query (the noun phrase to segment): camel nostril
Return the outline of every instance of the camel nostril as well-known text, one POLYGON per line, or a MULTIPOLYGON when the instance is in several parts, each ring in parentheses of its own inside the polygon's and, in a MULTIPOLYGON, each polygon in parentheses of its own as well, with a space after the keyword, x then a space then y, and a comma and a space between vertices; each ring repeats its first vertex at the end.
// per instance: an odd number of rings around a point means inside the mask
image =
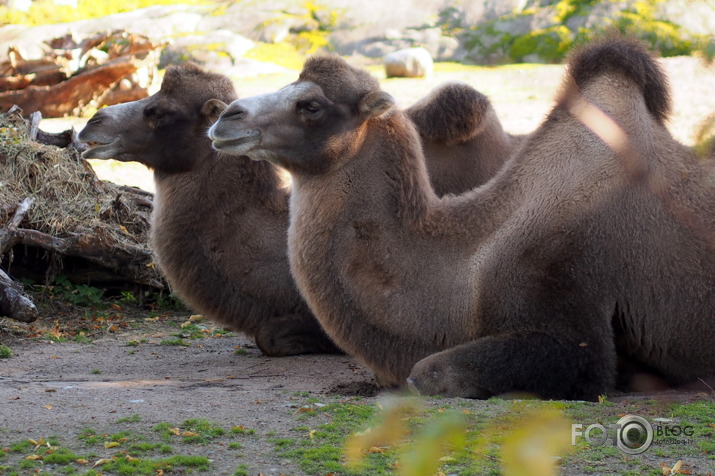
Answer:
POLYGON ((236 104, 232 104, 223 111, 219 117, 223 120, 236 120, 240 118, 247 113, 246 109, 236 104))

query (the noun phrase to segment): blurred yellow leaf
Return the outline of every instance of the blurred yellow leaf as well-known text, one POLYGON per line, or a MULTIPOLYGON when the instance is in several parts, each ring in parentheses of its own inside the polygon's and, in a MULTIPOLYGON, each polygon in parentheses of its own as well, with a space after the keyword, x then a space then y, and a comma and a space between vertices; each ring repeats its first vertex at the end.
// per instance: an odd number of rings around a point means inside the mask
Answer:
POLYGON ((179 436, 181 433, 180 429, 178 428, 169 428, 169 432, 177 436, 179 436))
POLYGON ((112 442, 105 442, 104 445, 105 448, 111 448, 119 446, 119 443, 115 441, 110 441, 112 442))
POLYGON ((400 469, 399 474, 405 476, 433 476, 437 471, 441 460, 450 450, 461 450, 465 445, 465 431, 466 427, 464 418, 461 413, 449 411, 442 414, 437 420, 426 425, 419 434, 415 437, 414 442, 400 460, 400 469))
POLYGON ((182 436, 187 437, 194 437, 199 436, 199 434, 195 432, 189 431, 187 430, 182 433, 182 436))
POLYGON ((681 471, 682 464, 683 464, 682 460, 678 460, 672 468, 665 463, 660 464, 663 476, 673 476, 679 474, 690 474, 686 471, 681 471))
POLYGON ((199 321, 204 319, 204 316, 199 314, 195 314, 197 315, 191 315, 189 318, 190 321, 199 321))
POLYGON ((375 427, 351 435, 345 442, 344 453, 348 467, 353 468, 357 467, 361 462, 364 454, 374 447, 385 447, 394 445, 402 441, 407 433, 407 427, 404 418, 407 414, 414 413, 417 408, 416 401, 409 399, 401 399, 386 405, 380 423, 375 427))
POLYGON ((42 456, 41 455, 33 454, 34 455, 30 455, 24 458, 27 460, 41 460, 42 458, 42 456))
POLYGON ((127 461, 132 462, 138 462, 142 460, 139 458, 135 458, 129 455, 126 455, 125 457, 127 461))
POLYGON ((45 408, 48 410, 50 410, 54 407, 50 404, 46 404, 48 405, 44 405, 44 409, 45 408))
POLYGON ((514 428, 508 432, 501 449, 503 475, 508 476, 551 476, 556 474, 555 457, 573 450, 570 440, 570 423, 559 411, 547 409, 538 410, 528 410, 524 416, 514 423, 514 428))
POLYGON ((90 463, 85 459, 81 458, 80 458, 75 460, 75 463, 83 465, 86 465, 90 463))
POLYGON ((103 458, 96 461, 93 466, 94 467, 100 466, 112 461, 112 459, 110 458, 103 458))

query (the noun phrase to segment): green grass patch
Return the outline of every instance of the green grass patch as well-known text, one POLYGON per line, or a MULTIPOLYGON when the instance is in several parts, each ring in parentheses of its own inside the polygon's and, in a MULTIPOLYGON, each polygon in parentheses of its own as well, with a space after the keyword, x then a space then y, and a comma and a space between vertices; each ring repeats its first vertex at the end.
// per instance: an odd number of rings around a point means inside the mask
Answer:
POLYGON ((230 433, 233 435, 252 435, 256 434, 254 429, 245 428, 245 427, 241 425, 242 426, 236 426, 232 428, 231 427, 230 433))
POLYGON ((247 464, 240 464, 235 471, 232 476, 249 476, 249 468, 247 464))
POLYGON ((208 471, 210 467, 210 462, 208 458, 204 456, 184 455, 175 455, 165 458, 132 458, 125 456, 121 456, 108 462, 101 466, 102 471, 110 474, 137 475, 154 475, 160 472, 166 473, 169 472, 186 472, 187 470, 208 471))
POLYGON ((133 414, 133 415, 126 417, 119 418, 119 419, 115 422, 119 424, 122 423, 138 423, 142 421, 141 416, 138 414, 133 414))
POLYGON ((205 445, 211 440, 218 438, 227 434, 226 430, 215 424, 205 419, 192 419, 184 421, 181 425, 174 425, 167 422, 163 422, 158 424, 154 427, 154 431, 159 433, 164 440, 168 442, 175 441, 178 437, 184 444, 200 444, 205 445))
POLYGON ((13 355, 11 348, 6 345, 0 345, 0 359, 7 359, 12 357, 13 355))
POLYGON ((179 337, 176 338, 160 340, 160 345, 171 346, 180 346, 187 347, 191 345, 191 344, 179 337))

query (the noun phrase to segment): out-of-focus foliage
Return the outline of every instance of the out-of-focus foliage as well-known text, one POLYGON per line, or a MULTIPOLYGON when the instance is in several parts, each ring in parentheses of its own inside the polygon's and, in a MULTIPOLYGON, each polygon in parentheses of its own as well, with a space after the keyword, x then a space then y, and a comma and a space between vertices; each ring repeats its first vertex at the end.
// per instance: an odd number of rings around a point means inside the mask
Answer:
POLYGON ((332 49, 328 36, 337 28, 342 11, 338 9, 331 8, 316 2, 305 1, 299 13, 289 12, 283 12, 263 23, 260 28, 264 28, 272 24, 277 24, 288 22, 293 25, 286 40, 296 48, 301 54, 310 55, 321 49, 326 50, 332 49))
POLYGON ((715 41, 711 35, 700 35, 691 33, 679 25, 658 16, 658 6, 666 0, 645 0, 622 2, 614 0, 553 0, 549 2, 541 2, 538 8, 532 7, 475 25, 465 25, 456 7, 450 6, 440 11, 438 22, 444 32, 458 38, 468 51, 476 51, 475 57, 492 59, 497 62, 524 61, 561 63, 572 46, 586 42, 607 31, 615 30, 643 40, 663 57, 682 55, 699 54, 711 61, 715 54, 715 41), (533 26, 524 33, 524 24, 533 26))
POLYGON ((209 0, 107 0, 103 1, 89 0, 78 0, 76 8, 69 5, 59 5, 52 0, 38 0, 32 2, 27 12, 16 9, 12 9, 6 6, 0 6, 0 24, 21 24, 31 26, 59 23, 98 18, 117 13, 125 12, 156 5, 189 4, 210 4, 209 0))
POLYGON ((506 476, 555 476, 559 458, 573 450, 570 438, 571 426, 559 408, 537 402, 536 406, 526 403, 517 403, 486 426, 473 427, 471 411, 443 410, 428 412, 417 400, 403 399, 388 403, 385 407, 381 419, 373 426, 348 438, 344 450, 347 466, 352 471, 359 470, 366 454, 397 449, 400 456, 394 467, 400 476, 429 476, 446 473, 458 467, 464 470, 466 465, 472 468, 486 465, 483 458, 492 458, 493 447, 498 447, 500 472, 506 476))

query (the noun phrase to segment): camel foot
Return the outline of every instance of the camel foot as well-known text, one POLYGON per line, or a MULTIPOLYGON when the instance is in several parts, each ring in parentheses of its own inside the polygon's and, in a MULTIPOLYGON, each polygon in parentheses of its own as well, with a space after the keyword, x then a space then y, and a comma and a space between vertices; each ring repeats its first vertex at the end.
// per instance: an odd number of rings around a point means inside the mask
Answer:
POLYGON ((335 354, 343 353, 325 333, 314 318, 296 315, 278 317, 266 322, 257 332, 255 338, 257 346, 265 355, 278 357, 302 354, 322 353, 335 354))

